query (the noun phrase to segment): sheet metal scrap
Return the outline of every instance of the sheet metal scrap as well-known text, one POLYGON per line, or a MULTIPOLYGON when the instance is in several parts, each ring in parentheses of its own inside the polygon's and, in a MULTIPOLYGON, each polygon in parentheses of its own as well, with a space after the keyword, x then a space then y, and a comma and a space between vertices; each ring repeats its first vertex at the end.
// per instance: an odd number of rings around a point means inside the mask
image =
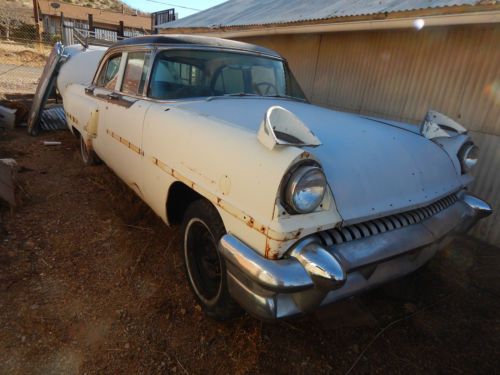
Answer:
POLYGON ((41 129, 46 131, 61 130, 67 129, 66 119, 64 110, 62 106, 57 106, 45 109, 44 109, 41 115, 40 125, 41 129))

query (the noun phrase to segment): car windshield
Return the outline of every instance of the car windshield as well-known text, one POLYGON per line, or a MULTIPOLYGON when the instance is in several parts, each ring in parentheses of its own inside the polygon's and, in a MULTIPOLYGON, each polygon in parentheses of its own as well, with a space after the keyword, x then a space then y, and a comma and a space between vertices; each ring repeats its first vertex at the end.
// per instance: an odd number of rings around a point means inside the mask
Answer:
POLYGON ((302 91, 287 66, 282 60, 250 54, 222 51, 190 50, 168 50, 160 52, 156 58, 152 71, 148 93, 149 97, 157 99, 175 99, 197 97, 241 96, 256 96, 283 97, 306 100, 302 91))

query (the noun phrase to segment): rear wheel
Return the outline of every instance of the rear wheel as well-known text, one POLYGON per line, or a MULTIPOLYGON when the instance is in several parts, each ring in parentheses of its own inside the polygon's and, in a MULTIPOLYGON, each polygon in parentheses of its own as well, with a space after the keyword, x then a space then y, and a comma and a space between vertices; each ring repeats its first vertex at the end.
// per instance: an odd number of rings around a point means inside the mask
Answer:
POLYGON ((83 163, 86 165, 90 166, 91 165, 95 165, 99 163, 99 159, 93 150, 91 150, 85 141, 84 137, 81 136, 79 137, 80 141, 80 151, 83 163))
POLYGON ((225 231, 222 221, 217 211, 210 202, 202 199, 194 202, 188 207, 183 222, 183 252, 187 278, 197 300, 207 315, 219 320, 225 320, 240 315, 242 310, 228 293, 225 261, 218 251, 218 244, 225 231))

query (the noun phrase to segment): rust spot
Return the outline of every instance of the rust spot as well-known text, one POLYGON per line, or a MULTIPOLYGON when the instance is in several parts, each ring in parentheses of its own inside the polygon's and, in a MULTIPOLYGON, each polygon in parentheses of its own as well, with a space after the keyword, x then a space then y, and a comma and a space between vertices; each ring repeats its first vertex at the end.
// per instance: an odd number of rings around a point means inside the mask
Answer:
POLYGON ((303 152, 300 156, 301 159, 306 159, 310 157, 310 153, 308 152, 303 152))
POLYGON ((255 226, 254 225, 254 219, 250 217, 248 221, 247 220, 247 225, 251 227, 255 226))
POLYGON ((265 233, 266 229, 266 227, 265 226, 261 226, 259 229, 260 232, 265 233))
POLYGON ((217 197, 217 205, 221 206, 220 205, 221 201, 221 198, 219 197, 217 197))
POLYGON ((271 251, 269 243, 269 239, 267 238, 266 237, 265 252, 265 258, 269 258, 269 255, 271 251))

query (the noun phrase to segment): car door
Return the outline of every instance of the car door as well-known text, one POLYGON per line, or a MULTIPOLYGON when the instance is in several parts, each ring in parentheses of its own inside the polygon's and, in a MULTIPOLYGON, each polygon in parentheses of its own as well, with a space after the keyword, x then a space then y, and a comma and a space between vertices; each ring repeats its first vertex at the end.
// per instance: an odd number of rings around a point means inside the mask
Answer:
POLYGON ((144 154, 142 147, 142 134, 144 117, 151 103, 142 96, 150 66, 151 51, 148 49, 125 51, 117 53, 116 60, 120 55, 120 63, 116 74, 110 73, 113 78, 103 84, 98 83, 93 92, 94 96, 100 100, 98 126, 100 133, 104 135, 95 145, 96 152, 101 155, 108 166, 142 197, 142 184, 141 165, 144 154))

